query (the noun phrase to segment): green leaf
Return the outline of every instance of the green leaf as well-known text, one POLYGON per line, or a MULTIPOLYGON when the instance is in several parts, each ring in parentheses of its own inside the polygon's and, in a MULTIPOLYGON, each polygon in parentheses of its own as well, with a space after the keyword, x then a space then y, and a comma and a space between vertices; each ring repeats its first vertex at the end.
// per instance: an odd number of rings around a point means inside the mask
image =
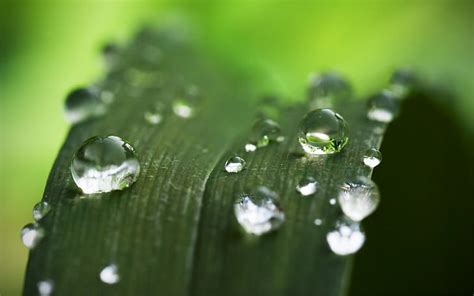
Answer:
POLYGON ((147 294, 178 295, 342 295, 347 291, 352 258, 337 256, 329 250, 326 241, 327 229, 341 214, 337 206, 330 205, 329 200, 334 198, 340 184, 348 178, 361 175, 370 176, 372 171, 362 164, 361 157, 368 148, 380 146, 384 125, 367 120, 365 101, 334 102, 334 109, 345 118, 349 126, 349 143, 343 151, 337 154, 311 158, 295 153, 298 147, 296 136, 299 121, 309 109, 305 104, 281 106, 278 118, 286 140, 281 143, 273 143, 252 153, 243 152, 258 110, 257 97, 263 96, 255 76, 229 67, 222 61, 192 48, 186 40, 174 32, 167 34, 144 30, 136 37, 134 42, 119 52, 108 75, 99 85, 115 92, 115 100, 104 117, 78 124, 72 127, 51 171, 43 198, 53 206, 52 212, 40 222, 46 231, 46 238, 30 253, 24 289, 26 295, 36 294, 36 282, 47 279, 53 280, 55 293, 61 295, 83 295, 88 293, 104 295, 142 295, 147 294), (69 172, 71 157, 83 141, 93 136, 113 134, 126 139, 136 148, 141 166, 141 174, 136 184, 123 191, 83 196, 76 187, 69 172), (277 193, 287 219, 280 230, 259 237, 244 234, 235 221, 233 206, 236 199, 244 190, 263 184, 277 193), (194 85, 198 87, 202 100, 196 107, 196 115, 187 119, 175 116, 169 106, 182 90, 194 85), (312 175, 321 184, 315 197, 303 198, 295 191, 296 184, 306 175, 312 175), (144 114, 158 100, 167 106, 163 122, 152 126, 144 120, 144 114), (107 285, 99 280, 99 272, 110 263, 118 264, 121 281, 115 285, 107 285), (235 153, 247 160, 247 168, 237 175, 224 172, 224 162, 235 153), (146 60, 150 48, 159 49, 161 53, 154 61, 146 60), (314 218, 323 218, 323 226, 314 226, 314 218))

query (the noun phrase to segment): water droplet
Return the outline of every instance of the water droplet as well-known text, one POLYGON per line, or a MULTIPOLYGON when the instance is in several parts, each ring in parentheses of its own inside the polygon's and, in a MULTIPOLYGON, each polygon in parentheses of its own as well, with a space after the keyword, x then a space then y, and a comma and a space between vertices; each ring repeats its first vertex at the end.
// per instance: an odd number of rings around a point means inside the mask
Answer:
POLYGON ((363 163, 369 167, 372 168, 374 168, 380 164, 382 160, 382 155, 380 151, 374 148, 371 148, 366 151, 363 157, 363 163))
POLYGON ((182 99, 178 99, 173 102, 172 108, 174 113, 178 116, 184 118, 189 118, 193 116, 194 112, 192 105, 187 101, 182 99))
POLYGON ((310 83, 308 91, 309 104, 311 109, 327 108, 331 108, 334 102, 335 101, 349 98, 351 95, 351 88, 348 82, 340 75, 336 73, 331 72, 321 74, 311 75, 310 79, 310 83))
POLYGON ((39 221, 49 213, 51 209, 51 205, 47 202, 45 201, 44 201, 37 203, 33 208, 33 217, 35 221, 39 221))
POLYGON ((253 194, 246 194, 239 198, 234 205, 234 212, 238 222, 244 229, 248 233, 259 235, 278 229, 283 223, 285 219, 284 212, 279 207, 276 201, 276 193, 261 185, 253 194))
POLYGON ((225 170, 230 173, 237 173, 243 170, 246 164, 246 161, 242 158, 238 156, 233 156, 226 161, 225 166, 225 170))
POLYGON ((390 84, 389 88, 393 93, 395 97, 399 98, 403 98, 407 96, 410 92, 412 90, 415 78, 412 72, 405 69, 395 70, 390 80, 390 84))
POLYGON ((343 218, 338 219, 327 235, 326 238, 330 248, 335 254, 342 256, 352 254, 358 251, 363 245, 365 241, 365 235, 359 223, 352 221, 345 217, 341 217, 343 218))
POLYGON ((66 99, 64 108, 66 119, 73 124, 84 121, 88 119, 101 116, 106 113, 106 106, 100 97, 99 92, 96 88, 78 88, 69 93, 66 99))
POLYGON ((332 205, 336 205, 337 202, 335 198, 331 198, 329 201, 330 204, 332 205))
POLYGON ((119 137, 115 136, 111 136, 103 137, 97 136, 86 140, 74 155, 71 165, 71 170, 72 176, 77 186, 86 194, 109 192, 115 190, 121 190, 128 187, 136 181, 139 175, 140 167, 132 146, 119 137))
POLYGON ((340 206, 345 215, 355 221, 360 221, 375 211, 380 201, 380 194, 377 185, 369 179, 365 177, 360 177, 355 180, 347 182, 342 186, 342 189, 338 196, 340 206))
POLYGON ((306 177, 302 179, 296 187, 296 189, 300 194, 304 196, 308 196, 313 194, 316 192, 317 188, 317 182, 314 178, 310 177, 306 177))
POLYGON ((317 218, 314 220, 314 224, 317 226, 318 226, 322 225, 323 221, 322 219, 317 218))
POLYGON ((252 144, 259 148, 267 146, 270 142, 275 141, 275 143, 280 136, 281 130, 279 125, 275 121, 268 119, 261 119, 256 122, 252 128, 250 139, 250 144, 252 144))
POLYGON ((100 277, 101 281, 107 284, 115 284, 119 282, 120 278, 119 273, 118 266, 114 264, 112 264, 103 268, 101 272, 100 273, 100 277))
POLYGON ((391 91, 385 90, 375 95, 369 100, 367 117, 371 120, 387 123, 391 122, 399 113, 399 103, 396 99, 391 91))
POLYGON ((21 231, 21 239, 24 245, 29 249, 33 249, 37 246, 44 236, 45 235, 44 230, 39 224, 35 224, 31 223, 24 226, 21 231))
POLYGON ((248 144, 245 145, 245 151, 248 152, 253 152, 258 148, 253 144, 248 143, 248 144))
POLYGON ((37 287, 39 295, 42 296, 47 296, 51 295, 54 289, 54 282, 51 280, 42 280, 37 283, 37 287))
POLYGON ((144 117, 147 122, 152 125, 156 125, 160 123, 162 120, 162 116, 159 112, 155 111, 147 111, 144 113, 144 117))
POLYGON ((298 136, 299 142, 306 153, 313 155, 331 154, 341 151, 348 142, 347 127, 345 120, 337 113, 329 109, 318 109, 312 111, 305 115, 300 124, 299 137, 298 136))

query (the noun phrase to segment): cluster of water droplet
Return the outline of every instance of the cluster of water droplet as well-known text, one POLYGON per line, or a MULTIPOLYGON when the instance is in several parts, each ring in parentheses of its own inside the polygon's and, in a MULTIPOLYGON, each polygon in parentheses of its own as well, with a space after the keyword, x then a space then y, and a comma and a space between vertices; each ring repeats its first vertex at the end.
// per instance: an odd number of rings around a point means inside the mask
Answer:
POLYGON ((20 236, 23 243, 26 248, 30 249, 34 249, 41 241, 45 237, 45 232, 43 228, 40 224, 41 220, 50 212, 52 208, 50 204, 45 201, 41 201, 34 206, 32 211, 32 215, 35 222, 34 223, 30 223, 24 226, 21 231, 20 236))

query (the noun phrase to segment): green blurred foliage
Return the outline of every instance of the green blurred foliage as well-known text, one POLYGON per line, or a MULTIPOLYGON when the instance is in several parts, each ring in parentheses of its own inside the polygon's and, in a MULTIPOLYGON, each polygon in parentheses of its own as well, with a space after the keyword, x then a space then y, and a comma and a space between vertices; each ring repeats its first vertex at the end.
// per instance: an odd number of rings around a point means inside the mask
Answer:
POLYGON ((474 91, 474 60, 472 56, 474 49, 474 4, 470 1, 398 1, 302 1, 298 2, 280 1, 205 2, 89 1, 2 1, 0 8, 0 112, 1 159, 0 184, 1 188, 0 227, 0 294, 19 294, 27 253, 18 240, 19 228, 31 220, 30 209, 40 198, 51 165, 68 129, 61 112, 63 97, 73 86, 90 84, 104 73, 98 49, 108 40, 124 41, 140 25, 178 16, 185 20, 197 37, 198 44, 212 54, 226 59, 229 65, 255 72, 256 84, 273 93, 281 94, 289 100, 302 100, 309 72, 334 69, 345 74, 353 83, 358 97, 364 97, 384 86, 391 71, 398 66, 411 66, 420 76, 424 84, 451 94, 438 98, 445 109, 453 113, 468 135, 474 130, 474 100, 470 97, 474 91))

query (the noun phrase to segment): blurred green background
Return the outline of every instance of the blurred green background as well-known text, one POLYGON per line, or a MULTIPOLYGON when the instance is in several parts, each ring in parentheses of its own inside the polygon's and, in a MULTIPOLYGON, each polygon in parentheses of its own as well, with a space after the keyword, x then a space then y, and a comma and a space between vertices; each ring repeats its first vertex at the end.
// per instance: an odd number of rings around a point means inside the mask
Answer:
MULTIPOLYGON (((416 103, 407 103, 404 109, 409 111, 397 121, 382 147, 385 161, 375 174, 385 199, 379 212, 367 221, 368 244, 356 258, 352 295, 366 295, 370 277, 373 285, 371 291, 383 293, 389 280, 404 287, 415 284, 414 292, 438 291, 442 294, 464 291, 472 293, 472 192, 467 185, 472 181, 472 148, 474 101, 474 5, 472 1, 399 1, 284 2, 280 1, 211 2, 79 1, 2 1, 0 9, 0 140, 0 189, 0 295, 20 295, 27 254, 19 239, 20 228, 32 220, 31 208, 41 197, 48 173, 69 127, 63 119, 62 105, 65 95, 72 87, 90 84, 104 72, 99 50, 109 40, 123 42, 141 25, 175 17, 184 20, 198 37, 199 46, 210 53, 225 57, 229 64, 268 75, 271 82, 266 87, 290 100, 302 100, 308 74, 316 70, 336 69, 346 75, 353 84, 357 95, 362 98, 384 86, 392 70, 398 66, 410 66, 418 73, 427 92, 416 103), (423 272, 403 271, 415 269, 421 265, 423 272), (411 219, 398 223, 407 214, 411 219), (401 246, 398 253, 394 252, 394 246, 401 246), (400 262, 419 264, 403 266, 400 262), (433 189, 433 184, 440 184, 437 191, 433 189)), ((392 291, 409 291, 399 287, 392 291)))

